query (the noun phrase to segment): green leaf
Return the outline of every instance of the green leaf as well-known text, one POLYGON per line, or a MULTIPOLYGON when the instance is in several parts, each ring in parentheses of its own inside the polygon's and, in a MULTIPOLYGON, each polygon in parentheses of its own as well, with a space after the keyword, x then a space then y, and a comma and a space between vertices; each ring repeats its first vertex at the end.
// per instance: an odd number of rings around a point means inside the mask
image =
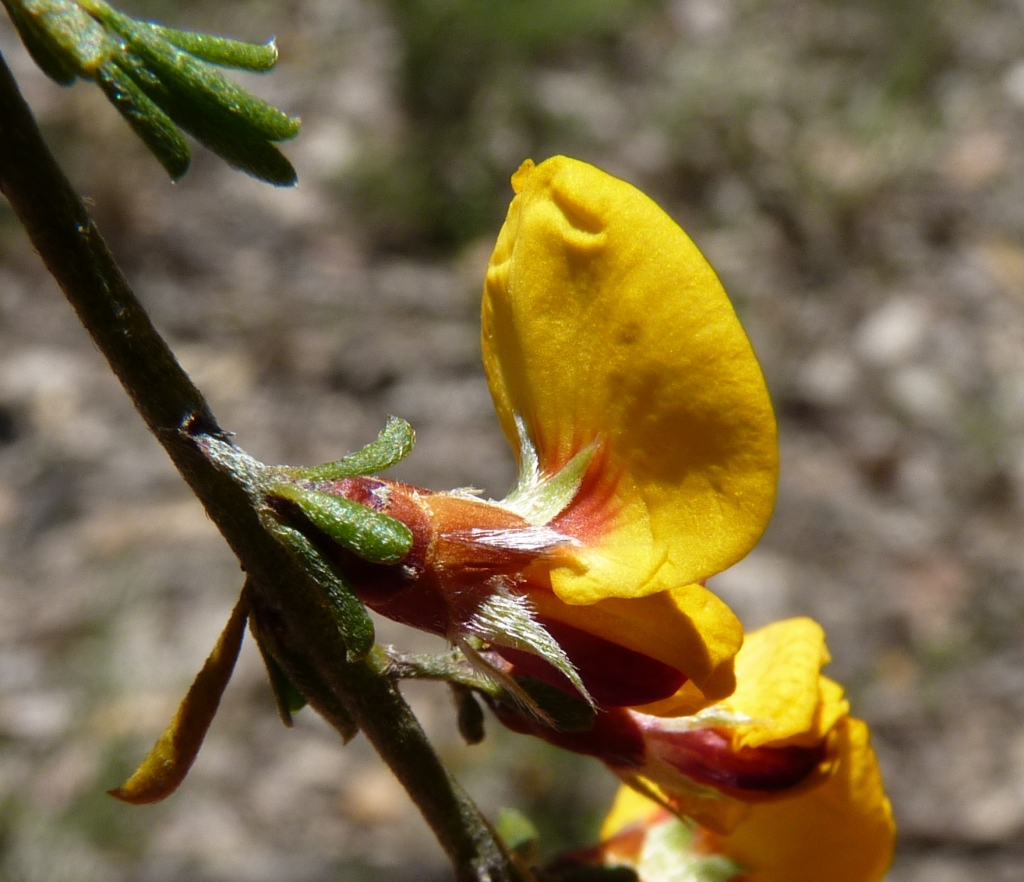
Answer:
POLYGON ((292 186, 297 178, 293 166, 274 145, 261 136, 254 136, 252 130, 245 124, 207 103, 171 89, 143 64, 138 56, 122 49, 118 57, 118 63, 167 114, 174 122, 229 164, 260 179, 279 186, 292 186))
POLYGON ((14 20, 31 20, 36 36, 46 44, 49 52, 61 59, 61 66, 74 70, 77 75, 90 78, 99 67, 110 58, 116 46, 116 41, 110 37, 105 28, 93 18, 74 0, 2 0, 14 20))
POLYGON ((97 82, 110 101, 160 162, 173 180, 179 180, 188 170, 191 158, 189 147, 183 136, 170 118, 149 98, 138 84, 122 69, 113 62, 102 65, 97 73, 97 82))
POLYGON ((266 638, 250 620, 250 626, 266 668, 272 691, 281 721, 287 727, 293 727, 293 715, 306 706, 306 701, 304 697, 294 685, 269 651, 264 642, 266 638))
POLYGON ((62 86, 71 86, 77 77, 77 67, 64 59, 59 50, 55 50, 45 30, 40 27, 35 18, 27 14, 20 4, 5 0, 4 4, 26 48, 33 59, 46 75, 62 86))
POLYGON ((79 77, 95 81, 173 178, 180 178, 189 167, 188 147, 177 128, 183 129, 233 166, 279 187, 293 185, 297 178, 294 168, 272 142, 295 138, 301 122, 228 80, 214 65, 261 71, 270 69, 278 58, 275 43, 255 44, 137 21, 113 9, 103 0, 2 0, 30 54, 49 77, 66 86, 79 77))
POLYGON ((275 41, 271 40, 264 44, 255 44, 191 31, 179 30, 156 24, 151 24, 160 36, 175 46, 202 60, 218 66, 247 70, 253 72, 266 72, 273 68, 278 59, 278 52, 275 41))
POLYGON ((236 120, 240 130, 250 129, 253 136, 259 135, 272 142, 294 138, 299 132, 300 120, 289 116, 264 100, 260 99, 233 83, 208 63, 174 48, 160 37, 159 31, 151 25, 130 22, 130 26, 117 29, 126 39, 130 48, 139 54, 170 88, 193 97, 198 101, 201 97, 218 110, 236 120))
POLYGON ((365 607, 351 590, 336 569, 302 532, 277 520, 273 514, 267 514, 262 519, 268 531, 298 559, 300 564, 324 592, 324 599, 345 643, 348 659, 354 662, 365 658, 374 645, 375 636, 373 624, 365 607))
POLYGON ((231 115, 211 102, 171 87, 137 55, 122 47, 118 52, 117 62, 166 113, 174 122, 230 164, 260 179, 279 186, 292 186, 296 180, 295 170, 284 156, 264 137, 255 133, 245 121, 231 115))
POLYGON ((413 535, 407 526, 396 520, 348 499, 278 480, 267 489, 269 495, 292 502, 314 526, 340 545, 363 559, 374 563, 397 564, 405 558, 413 544, 413 535))
POLYGON ((163 36, 159 27, 148 23, 138 22, 118 12, 99 0, 81 0, 101 21, 124 39, 130 50, 139 55, 150 69, 171 88, 189 95, 198 101, 201 97, 236 119, 250 126, 253 132, 271 141, 287 140, 296 136, 299 130, 299 120, 288 115, 233 83, 208 63, 176 47, 163 36))
POLYGON ((397 417, 391 416, 385 426, 374 441, 357 451, 344 457, 338 461, 309 469, 291 469, 288 473, 314 481, 331 480, 355 476, 376 474, 389 468, 401 461, 411 453, 415 442, 415 432, 407 422, 397 417))

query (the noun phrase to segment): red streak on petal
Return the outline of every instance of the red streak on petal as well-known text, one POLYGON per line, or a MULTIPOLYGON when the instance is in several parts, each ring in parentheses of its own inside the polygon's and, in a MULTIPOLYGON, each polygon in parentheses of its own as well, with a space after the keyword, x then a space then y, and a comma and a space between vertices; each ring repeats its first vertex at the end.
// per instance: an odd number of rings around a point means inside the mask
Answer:
POLYGON ((609 466, 607 453, 605 447, 599 447, 593 456, 573 501, 549 524, 553 529, 578 539, 589 545, 613 529, 619 506, 616 496, 619 481, 617 475, 613 474, 609 466))
POLYGON ((647 742, 654 754, 680 772, 698 783, 706 784, 742 797, 744 792, 774 793, 794 787, 810 775, 826 757, 825 743, 812 747, 791 746, 777 747, 745 747, 733 750, 729 734, 712 728, 683 732, 670 732, 651 727, 646 730, 647 742))
MULTIPOLYGON (((539 617, 539 621, 560 645, 576 668, 584 684, 597 703, 604 707, 627 707, 657 701, 675 694, 687 679, 683 673, 661 662, 561 622, 539 617)), ((540 657, 512 649, 495 646, 495 651, 513 663, 524 673, 574 695, 576 691, 568 679, 540 657)))

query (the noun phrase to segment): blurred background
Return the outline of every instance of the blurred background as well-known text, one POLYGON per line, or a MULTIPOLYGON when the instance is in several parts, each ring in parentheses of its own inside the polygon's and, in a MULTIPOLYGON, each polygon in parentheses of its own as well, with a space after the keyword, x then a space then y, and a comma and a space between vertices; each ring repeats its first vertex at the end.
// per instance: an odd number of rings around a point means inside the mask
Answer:
MULTIPOLYGON (((432 488, 472 485, 500 497, 513 481, 512 461, 492 413, 477 354, 481 273, 511 194, 507 181, 522 159, 566 152, 641 185, 686 228, 719 271, 758 350, 780 418, 783 469, 778 507, 765 539, 745 561, 712 582, 752 628, 785 615, 811 614, 826 626, 834 659, 828 673, 848 686, 855 713, 870 721, 901 831, 891 882, 1024 880, 1024 151, 1024 1, 1010 0, 228 0, 219 3, 139 1, 126 12, 259 41, 276 33, 282 58, 275 74, 237 78, 303 120, 302 135, 285 149, 299 170, 299 187, 281 192, 233 172, 199 147, 189 176, 173 186, 93 86, 59 89, 33 67, 4 18, 0 44, 52 145, 157 323, 244 449, 266 461, 314 465, 367 443, 392 412, 414 423, 420 443, 397 475, 432 488)), ((444 880, 451 874, 424 824, 361 738, 346 747, 308 711, 290 732, 279 725, 256 651, 248 644, 201 756, 182 790, 159 807, 127 808, 104 794, 130 771, 162 729, 219 632, 242 582, 236 563, 137 416, 41 266, 5 203, 0 206, 0 872, 2 882, 444 880)), ((539 825, 545 854, 591 838, 615 786, 603 768, 491 727, 484 745, 463 746, 443 687, 406 690, 445 758, 489 812, 515 805, 539 825)), ((408 649, 424 647, 422 636, 383 624, 380 638, 408 649)))

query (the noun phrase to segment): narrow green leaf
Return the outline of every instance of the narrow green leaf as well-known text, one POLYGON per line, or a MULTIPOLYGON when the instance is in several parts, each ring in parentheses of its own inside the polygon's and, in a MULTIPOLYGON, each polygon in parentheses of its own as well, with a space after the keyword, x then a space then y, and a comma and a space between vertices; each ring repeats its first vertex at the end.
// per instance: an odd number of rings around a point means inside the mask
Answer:
MULTIPOLYGON (((265 663, 280 718, 286 727, 292 727, 293 715, 307 705, 305 694, 309 694, 319 701, 318 711, 326 717, 347 743, 359 732, 358 725, 347 710, 338 702, 311 660, 304 642, 283 648, 272 635, 260 627, 260 597, 266 595, 253 580, 247 580, 246 587, 257 598, 254 603, 255 608, 249 618, 249 627, 265 663), (288 658, 291 668, 287 673, 278 658, 288 658), (302 683, 302 691, 298 688, 297 683, 302 683)), ((359 639, 360 650, 365 655, 373 645, 372 624, 364 614, 364 633, 359 639)), ((346 638, 346 655, 351 657, 352 651, 346 638)), ((272 529, 271 533, 281 539, 276 529, 272 529)), ((337 619, 331 618, 332 623, 337 624, 337 619)))
POLYGON ((211 65, 176 47, 163 36, 158 26, 136 21, 118 12, 100 0, 88 0, 88 8, 105 24, 119 34, 168 87, 197 102, 201 96, 211 105, 216 107, 267 140, 278 141, 295 137, 299 131, 299 121, 233 83, 211 65))
POLYGON ((191 94, 201 92, 213 99, 223 110, 252 127, 253 131, 273 142, 294 138, 299 132, 300 124, 297 118, 291 117, 269 103, 253 95, 229 80, 212 66, 201 60, 176 49, 160 37, 158 30, 152 26, 134 22, 130 33, 125 35, 130 45, 144 57, 154 69, 163 76, 171 87, 186 90, 191 94))
POLYGON ((34 22, 37 34, 44 34, 52 53, 62 58, 65 65, 74 68, 79 75, 91 77, 100 66, 111 58, 117 43, 111 38, 104 27, 91 16, 74 0, 3 0, 9 11, 17 6, 22 14, 34 22))
POLYGON ((60 85, 65 86, 71 85, 77 77, 77 68, 52 41, 32 16, 26 14, 20 3, 4 0, 4 4, 28 52, 36 63, 45 74, 60 85))
POLYGON ((244 122, 208 101, 202 101, 169 88, 160 78, 139 56, 122 47, 117 58, 118 65, 130 74, 156 104, 178 125, 230 164, 260 179, 278 186, 290 186, 295 184, 297 177, 293 166, 276 148, 244 122))
POLYGON ((251 70, 268 70, 278 57, 275 43, 255 44, 138 22, 114 9, 103 0, 2 0, 29 51, 46 74, 59 83, 69 86, 77 76, 95 80, 175 180, 188 168, 188 147, 175 125, 194 137, 233 166, 277 186, 293 186, 298 178, 293 165, 271 142, 292 138, 299 132, 299 121, 229 81, 213 64, 233 66, 251 70))
POLYGON ((314 526, 349 551, 370 562, 385 564, 398 564, 405 558, 412 546, 413 536, 408 527, 396 520, 348 499, 281 481, 273 483, 268 489, 268 494, 293 503, 314 526))
POLYGON ((152 25, 164 39, 192 55, 212 64, 255 72, 263 72, 271 70, 279 58, 276 44, 273 39, 264 44, 252 43, 190 31, 178 30, 154 23, 152 25))
POLYGON ((287 727, 291 728, 293 724, 293 714, 305 707, 306 703, 305 699, 291 681, 264 644, 265 638, 251 616, 250 621, 250 627, 265 665, 272 691, 281 721, 287 727))
POLYGON ((415 432, 407 422, 397 417, 391 416, 385 426, 374 441, 357 451, 344 457, 340 460, 310 469, 297 469, 289 471, 311 480, 331 480, 354 476, 376 474, 389 468, 401 461, 411 453, 415 442, 415 432))
POLYGON ((325 591, 325 596, 335 620, 339 624, 344 623, 342 630, 347 642, 346 653, 347 659, 353 662, 362 660, 374 648, 375 630, 366 608, 341 577, 335 568, 324 562, 329 569, 331 578, 319 580, 325 591))
POLYGON ((265 515, 262 520, 267 529, 297 558, 302 566, 325 592, 324 597, 346 646, 348 660, 355 662, 365 658, 374 646, 375 634, 373 624, 365 607, 354 594, 334 567, 302 532, 277 520, 274 515, 265 515))
POLYGON ((177 181, 188 171, 191 157, 188 144, 171 119, 153 102, 130 76, 112 61, 98 69, 96 81, 111 102, 160 162, 173 180, 177 181))

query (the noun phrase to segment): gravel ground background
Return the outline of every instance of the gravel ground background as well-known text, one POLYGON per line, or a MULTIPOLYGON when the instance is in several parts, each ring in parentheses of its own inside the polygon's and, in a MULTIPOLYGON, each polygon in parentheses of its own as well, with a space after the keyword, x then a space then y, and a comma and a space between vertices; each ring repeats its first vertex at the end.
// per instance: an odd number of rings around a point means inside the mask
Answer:
MULTIPOLYGON (((0 46, 66 168, 153 316, 241 446, 262 460, 313 465, 363 444, 393 412, 415 424, 420 442, 397 475, 432 488, 473 485, 499 496, 512 481, 512 461, 493 417, 478 358, 478 307, 483 268, 510 194, 506 180, 525 155, 575 154, 641 185, 685 226, 719 271, 759 352, 780 417, 783 469, 777 512, 764 540, 748 559, 712 582, 752 627, 786 615, 811 614, 828 628, 834 676, 848 686, 856 713, 871 722, 901 831, 891 882, 1024 881, 1024 152, 1024 33, 1021 0, 693 0, 490 4, 476 0, 295 0, 291 2, 133 3, 131 13, 260 40, 277 33, 283 60, 273 75, 240 79, 305 121, 300 138, 285 149, 299 170, 300 186, 283 192, 244 178, 198 148, 192 172, 173 187, 94 88, 59 89, 33 68, 4 20, 0 46)), ((332 731, 304 712, 291 732, 279 727, 255 650, 249 645, 198 763, 182 790, 162 806, 132 810, 104 796, 148 749, 214 641, 241 583, 238 567, 126 400, 3 204, 0 234, 0 879, 20 882, 449 879, 431 835, 361 739, 342 749, 332 731)), ((600 767, 496 730, 475 749, 460 744, 443 689, 408 690, 441 751, 489 811, 514 804, 539 822, 546 851, 586 840, 615 786, 600 767)), ((422 636, 382 624, 382 638, 408 648, 425 646, 422 636)))

